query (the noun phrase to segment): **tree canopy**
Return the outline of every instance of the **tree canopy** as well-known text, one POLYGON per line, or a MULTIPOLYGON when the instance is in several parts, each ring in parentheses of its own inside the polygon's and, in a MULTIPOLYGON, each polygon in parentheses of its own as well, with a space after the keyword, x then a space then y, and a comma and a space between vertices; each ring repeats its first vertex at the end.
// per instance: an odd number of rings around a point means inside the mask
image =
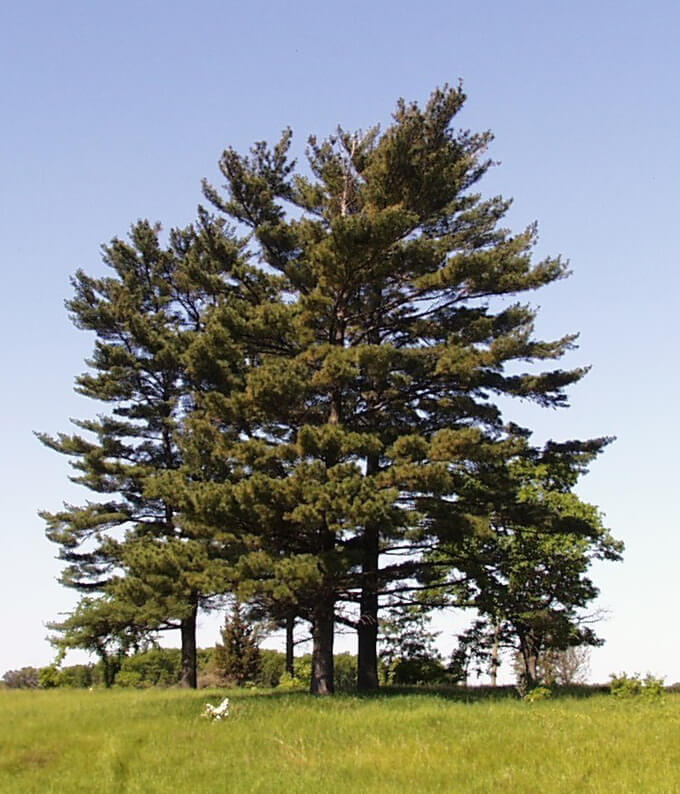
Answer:
POLYGON ((74 457, 84 486, 116 498, 47 515, 48 535, 61 546, 65 584, 106 593, 115 603, 132 605, 151 630, 173 621, 192 633, 198 606, 230 591, 267 607, 275 620, 304 618, 313 628, 312 692, 332 693, 334 627, 338 620, 357 629, 359 689, 369 691, 378 687, 377 642, 380 606, 429 590, 486 614, 502 600, 510 613, 537 611, 551 576, 570 581, 560 602, 570 616, 597 592, 583 575, 593 554, 617 560, 621 549, 600 525, 598 515, 573 496, 574 477, 606 445, 608 438, 534 449, 529 430, 507 420, 501 407, 512 397, 551 407, 566 406, 566 389, 587 372, 553 365, 575 344, 575 334, 544 341, 534 334, 535 311, 521 296, 567 276, 567 265, 557 256, 534 262, 535 224, 514 234, 502 225, 510 200, 483 197, 476 187, 491 165, 486 152, 492 136, 453 127, 465 97, 461 87, 436 89, 424 106, 399 101, 390 126, 359 132, 337 131, 325 140, 309 137, 304 168, 291 158, 292 133, 287 129, 273 147, 258 142, 247 156, 227 148, 220 161, 224 187, 203 186, 215 216, 201 207, 196 225, 171 235, 168 249, 161 248, 157 229, 144 222, 133 228, 130 245, 116 240, 104 253, 116 276, 98 281, 77 273, 71 310, 75 323, 98 334, 90 373, 79 378, 79 390, 114 405, 112 416, 79 425, 99 441, 77 436, 41 437, 49 446, 74 457), (542 593, 506 584, 530 568, 542 593))

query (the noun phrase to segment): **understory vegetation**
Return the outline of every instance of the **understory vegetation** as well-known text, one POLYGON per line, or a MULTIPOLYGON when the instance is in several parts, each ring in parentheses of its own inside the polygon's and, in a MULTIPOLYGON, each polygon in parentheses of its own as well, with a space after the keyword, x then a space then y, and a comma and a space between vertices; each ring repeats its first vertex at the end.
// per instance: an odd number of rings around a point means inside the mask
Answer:
MULTIPOLYGON (((311 653, 296 657, 292 676, 285 668, 285 654, 276 650, 259 649, 259 662, 246 679, 239 679, 220 666, 220 659, 214 648, 198 649, 198 688, 237 687, 241 686, 291 689, 306 688, 310 676, 312 660, 311 653)), ((155 648, 123 658, 111 685, 121 688, 173 687, 181 684, 182 670, 180 649, 155 648)), ((108 686, 103 662, 94 663, 63 666, 27 667, 6 672, 0 681, 0 687, 11 689, 92 688, 108 686)), ((421 684, 456 684, 460 682, 457 671, 450 666, 446 667, 438 657, 422 657, 406 658, 385 656, 380 662, 379 673, 382 684, 412 685, 421 684)), ((356 656, 346 652, 334 656, 335 680, 337 691, 352 692, 356 690, 356 656)))
MULTIPOLYGON (((216 687, 251 686, 271 688, 281 685, 288 688, 306 685, 311 669, 311 654, 296 657, 294 677, 285 672, 285 653, 268 649, 259 649, 259 665, 246 680, 237 680, 221 668, 214 648, 198 649, 198 684, 199 688, 216 687)), ((149 650, 123 657, 111 685, 122 688, 170 687, 180 685, 182 673, 181 650, 174 648, 154 648, 149 650)), ((17 689, 86 688, 108 686, 103 662, 65 666, 26 667, 6 672, 0 682, 0 688, 17 689)), ((356 686, 356 657, 348 653, 335 654, 336 681, 339 691, 352 691, 356 686)), ((400 683, 418 683, 403 677, 400 683)), ((386 681, 389 674, 388 668, 382 667, 386 681)), ((441 674, 446 671, 440 666, 441 674)))
POLYGON ((674 792, 680 785, 680 697, 672 693, 659 699, 620 698, 596 694, 586 697, 559 696, 533 703, 519 700, 510 689, 499 688, 491 698, 487 690, 448 689, 439 691, 386 689, 381 696, 338 695, 333 699, 318 699, 301 692, 233 690, 228 718, 215 724, 199 717, 207 702, 218 703, 224 692, 179 690, 5 691, 0 694, 3 719, 0 724, 0 790, 9 794, 92 792, 122 792, 150 794, 187 789, 198 794, 211 792, 498 792, 674 792))

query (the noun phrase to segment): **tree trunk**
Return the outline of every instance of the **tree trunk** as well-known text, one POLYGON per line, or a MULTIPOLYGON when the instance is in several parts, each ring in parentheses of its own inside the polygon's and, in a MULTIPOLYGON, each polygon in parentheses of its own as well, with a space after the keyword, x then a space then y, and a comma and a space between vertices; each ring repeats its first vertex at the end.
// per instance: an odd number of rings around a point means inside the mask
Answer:
POLYGON ((520 645, 520 652, 523 663, 523 685, 526 693, 536 686, 537 682, 537 671, 538 653, 532 637, 525 635, 519 635, 520 645))
POLYGON ((315 609, 312 620, 312 636, 313 640, 312 659, 312 667, 310 687, 311 693, 317 695, 328 695, 334 693, 334 662, 333 655, 334 633, 334 601, 327 599, 315 609))
MULTIPOLYGON (((333 655, 335 608, 335 589, 329 589, 331 582, 327 578, 319 593, 319 599, 311 615, 313 645, 312 650, 312 666, 310 686, 310 693, 317 695, 328 695, 334 693, 334 660, 333 655)), ((342 390, 336 387, 329 395, 329 410, 328 425, 339 426, 342 421, 342 390)), ((321 533, 319 550, 323 556, 334 552, 336 541, 334 533, 329 530, 327 524, 321 533)), ((340 309, 335 334, 335 345, 344 346, 344 323, 340 309)), ((337 454, 326 455, 325 466, 328 471, 338 463, 337 454)), ((328 578, 328 570, 324 575, 328 578)))
POLYGON ((491 653, 490 669, 491 687, 497 687, 497 678, 498 668, 500 664, 499 657, 499 645, 500 625, 497 621, 494 628, 494 640, 491 653))
POLYGON ((367 527, 364 532, 364 552, 362 566, 362 588, 360 602, 360 614, 357 631, 358 637, 357 684, 359 692, 370 692, 378 690, 378 664, 377 647, 378 625, 378 531, 372 527, 367 527))
POLYGON ((526 666, 527 680, 531 689, 537 684, 537 656, 533 653, 528 656, 526 666))
POLYGON ((99 649, 97 652, 101 660, 103 681, 105 688, 111 688, 120 669, 121 665, 120 654, 112 657, 103 649, 99 649))
POLYGON ((181 673, 180 686, 187 688, 197 688, 197 664, 196 631, 197 603, 194 602, 190 615, 181 620, 181 662, 182 668, 181 673))
MULTIPOLYGON (((357 630, 358 638, 357 687, 360 692, 375 692, 379 688, 377 643, 378 631, 378 613, 379 605, 378 592, 379 532, 377 526, 370 524, 363 529, 362 587, 360 601, 360 613, 357 630)), ((379 461, 377 455, 370 455, 367 460, 366 476, 374 475, 379 470, 379 461)))
POLYGON ((294 653, 294 636, 295 616, 291 614, 286 617, 286 649, 285 670, 288 675, 295 678, 294 653))

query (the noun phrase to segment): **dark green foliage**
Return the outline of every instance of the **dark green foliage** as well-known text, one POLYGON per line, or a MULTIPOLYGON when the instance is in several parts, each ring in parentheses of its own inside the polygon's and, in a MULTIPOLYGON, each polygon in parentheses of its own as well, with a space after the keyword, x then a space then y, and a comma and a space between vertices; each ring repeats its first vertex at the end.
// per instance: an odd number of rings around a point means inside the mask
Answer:
MULTIPOLYGON (((111 405, 111 414, 77 424, 87 435, 40 436, 45 444, 73 458, 77 481, 97 494, 100 500, 47 515, 48 536, 60 546, 64 583, 91 594, 68 620, 55 626, 68 642, 95 649, 105 661, 127 653, 164 628, 181 628, 183 683, 196 684, 195 620, 198 608, 225 594, 237 595, 276 623, 301 619, 312 624, 311 691, 328 695, 345 673, 346 659, 333 656, 334 628, 338 618, 358 631, 357 687, 366 692, 378 686, 377 634, 381 609, 388 603, 472 606, 482 614, 479 637, 490 627, 505 641, 513 631, 528 666, 545 643, 561 647, 595 638, 585 629, 575 633, 575 613, 597 592, 585 573, 591 558, 617 559, 621 550, 602 528, 595 510, 572 497, 574 475, 608 440, 531 448, 530 431, 506 421, 500 406, 513 396, 551 407, 566 406, 566 388, 584 375, 585 368, 561 369, 553 363, 574 346, 574 334, 545 342, 534 335, 535 312, 523 296, 568 274, 560 257, 532 261, 537 232, 534 224, 515 234, 502 226, 511 202, 500 197, 483 198, 477 185, 491 165, 485 152, 492 136, 453 127, 466 96, 460 88, 443 87, 422 107, 400 101, 388 128, 308 139, 306 170, 290 159, 290 130, 272 147, 258 142, 247 157, 227 148, 220 161, 225 193, 205 184, 205 194, 223 221, 200 209, 198 223, 161 245, 158 229, 145 222, 132 227, 130 243, 116 240, 103 251, 114 275, 100 280, 77 273, 69 308, 77 325, 98 335, 89 371, 77 380, 81 393, 111 405), (230 224, 248 236, 237 240, 230 224)), ((213 656, 213 666, 239 685, 258 678, 257 647, 237 607, 213 656)), ((442 666, 429 648, 406 647, 407 635, 387 665, 412 680, 432 679, 442 666)))
POLYGON ((539 662, 547 652, 582 645, 596 645, 600 642, 583 612, 599 592, 587 574, 592 560, 620 560, 623 547, 603 525, 601 516, 595 507, 579 499, 572 490, 586 466, 605 444, 604 440, 587 444, 549 445, 538 456, 513 461, 509 466, 507 483, 515 497, 490 512, 487 529, 468 539, 463 547, 465 580, 454 592, 458 602, 475 608, 481 616, 461 638, 456 664, 466 666, 470 657, 477 659, 482 669, 492 661, 495 646, 515 648, 521 660, 521 676, 530 688, 546 672, 539 662))
MULTIPOLYGON (((455 130, 452 123, 466 98, 460 88, 436 90, 425 107, 399 102, 392 124, 383 132, 349 133, 341 129, 325 141, 309 138, 307 177, 288 159, 289 131, 273 149, 258 143, 247 158, 227 149, 221 161, 227 196, 206 185, 206 196, 219 210, 251 231, 258 259, 279 275, 286 299, 251 317, 247 333, 255 345, 238 408, 246 426, 257 431, 225 451, 234 466, 245 466, 247 481, 193 499, 199 514, 208 517, 200 499, 226 506, 223 520, 249 528, 257 550, 243 572, 312 623, 315 640, 313 690, 332 691, 333 616, 342 601, 357 605, 359 641, 359 687, 366 690, 377 686, 376 638, 379 604, 390 591, 404 590, 425 564, 422 552, 466 538, 488 511, 488 497, 479 486, 480 474, 528 450, 527 433, 504 422, 496 401, 502 396, 518 396, 552 407, 566 404, 565 387, 581 378, 585 369, 524 372, 517 365, 557 359, 574 344, 574 336, 544 342, 533 337, 534 310, 513 298, 567 275, 566 265, 557 257, 531 262, 537 230, 532 225, 515 236, 500 225, 510 203, 499 197, 483 200, 475 187, 490 165, 484 153, 492 136, 455 130)), ((233 422, 235 404, 214 400, 213 422, 233 422)), ((230 314, 216 316, 223 334, 234 332, 230 314)), ((427 567, 444 564, 430 558, 427 567)))
POLYGON ((96 666, 91 664, 79 664, 65 667, 59 671, 58 686, 73 688, 88 688, 96 685, 101 682, 96 666))
MULTIPOLYGON (((154 647, 144 651, 136 652, 117 658, 117 665, 110 683, 122 687, 148 688, 153 687, 167 687, 180 685, 182 676, 181 649, 154 647)), ((82 664, 59 667, 55 664, 40 669, 38 681, 41 688, 67 687, 72 688, 87 688, 105 685, 107 669, 101 661, 96 664, 82 664)), ((268 666, 258 682, 261 686, 275 686, 278 681, 276 675, 283 671, 284 655, 275 651, 262 651, 268 662, 268 666), (270 660, 270 654, 277 658, 270 660), (269 677, 266 681, 264 675, 269 677)), ((214 648, 197 649, 199 670, 203 672, 211 668, 214 648)))
POLYGON ((335 683, 336 691, 343 692, 352 692, 356 690, 357 684, 357 657, 345 651, 345 653, 334 655, 334 663, 335 683))
POLYGON ((271 649, 260 649, 260 667, 259 672, 255 680, 257 686, 268 688, 272 688, 278 686, 285 671, 285 654, 271 649))
POLYGON ((400 658, 395 660, 386 671, 388 682, 397 685, 432 684, 442 683, 448 680, 447 671, 439 658, 415 657, 413 658, 400 658))
POLYGON ((40 669, 39 682, 40 688, 46 689, 59 687, 74 688, 90 688, 103 682, 98 667, 92 664, 81 664, 58 668, 55 664, 40 669))
POLYGON ((147 651, 135 654, 124 659, 116 679, 116 686, 169 686, 179 684, 181 679, 181 651, 177 649, 168 649, 154 648, 147 651))
POLYGON ((51 665, 41 668, 39 672, 39 687, 42 689, 48 689, 55 688, 60 685, 60 672, 55 664, 51 664, 51 665))
MULTIPOLYGON (((335 654, 333 660, 335 692, 355 692, 357 688, 357 656, 349 653, 348 651, 340 654, 335 654)), ((297 680, 307 681, 311 675, 313 659, 312 654, 306 654, 295 659, 295 665, 297 680)))
POLYGON ((59 633, 49 638, 58 650, 58 658, 62 659, 68 648, 78 648, 95 654, 99 657, 104 686, 108 687, 112 685, 124 659, 131 650, 136 650, 148 639, 149 631, 147 627, 136 625, 134 605, 118 603, 110 596, 102 596, 95 598, 83 596, 74 611, 61 622, 48 623, 48 627, 59 633))
POLYGON ((217 643, 213 656, 213 664, 216 670, 230 683, 236 686, 242 686, 249 682, 255 683, 260 675, 262 662, 256 636, 252 626, 245 621, 240 604, 236 601, 231 612, 231 616, 226 618, 224 626, 221 632, 222 643, 217 643))
MULTIPOLYGON (((42 443, 71 458, 76 474, 72 479, 94 493, 98 500, 80 506, 66 505, 61 512, 44 514, 48 538, 59 545, 59 557, 66 563, 60 581, 83 592, 103 594, 117 632, 140 633, 181 627, 185 664, 185 683, 195 685, 195 619, 197 606, 209 600, 219 568, 204 545, 181 527, 172 497, 151 489, 152 479, 177 470, 182 463, 177 434, 190 397, 191 383, 183 357, 201 327, 203 307, 227 288, 225 277, 239 257, 239 248, 205 212, 195 227, 171 232, 169 247, 160 245, 160 227, 141 221, 131 229, 129 242, 116 239, 103 249, 103 258, 112 275, 95 279, 78 270, 72 282, 76 296, 66 303, 76 327, 94 332, 96 339, 88 371, 77 379, 77 392, 111 406, 109 413, 75 424, 84 434, 38 435, 42 443)), ((63 623, 67 642, 81 619, 91 624, 87 600, 63 623)))

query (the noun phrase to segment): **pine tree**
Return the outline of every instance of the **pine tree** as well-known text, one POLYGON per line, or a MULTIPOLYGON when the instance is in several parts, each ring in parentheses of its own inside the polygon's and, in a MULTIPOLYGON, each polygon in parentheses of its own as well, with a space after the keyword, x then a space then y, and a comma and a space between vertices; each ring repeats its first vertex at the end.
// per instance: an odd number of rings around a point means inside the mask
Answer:
POLYGON ((216 645, 213 659, 215 667, 222 676, 240 687, 249 682, 254 682, 261 670, 261 660, 259 648, 252 625, 245 621, 239 602, 235 601, 230 618, 225 618, 224 626, 221 632, 222 643, 216 645))
MULTIPOLYGON (((208 601, 212 589, 207 548, 181 525, 173 495, 153 487, 155 477, 177 471, 183 462, 177 440, 191 388, 184 356, 201 328, 203 309, 228 289, 227 275, 238 263, 241 247, 204 211, 196 227, 172 231, 167 249, 160 244, 160 227, 142 221, 132 227, 129 242, 117 239, 103 249, 103 258, 113 275, 93 279, 79 269, 72 281, 76 296, 66 303, 75 326, 97 334, 89 371, 77 378, 77 392, 112 407, 109 413, 75 423, 85 434, 38 435, 42 443, 71 458, 77 473, 72 479, 100 497, 81 506, 67 505, 60 512, 44 514, 48 538, 60 546, 59 556, 66 564, 60 581, 86 594, 101 593, 116 625, 123 621, 146 630, 179 629, 182 633, 183 685, 196 686, 196 616, 199 605, 208 601)), ((90 628, 93 605, 105 602, 85 600, 65 623, 66 638, 78 635, 76 623, 90 628)))
POLYGON ((58 661, 60 662, 68 649, 81 649, 97 655, 100 660, 105 688, 111 687, 124 659, 130 651, 134 651, 150 639, 149 627, 141 624, 137 621, 134 608, 116 601, 106 596, 93 597, 83 596, 72 613, 63 620, 48 623, 48 628, 58 633, 50 636, 50 641, 58 650, 58 661))
POLYGON ((470 532, 471 514, 483 515, 487 505, 460 498, 482 462, 507 460, 525 449, 527 433, 504 423, 497 399, 512 395, 552 407, 566 404, 564 389, 584 375, 583 369, 515 373, 518 362, 553 361, 574 345, 573 335, 545 343, 533 337, 534 309, 508 299, 566 276, 566 263, 555 257, 532 264, 535 225, 515 235, 499 226, 511 203, 501 198, 482 199, 474 188, 491 164, 484 154, 492 135, 453 130, 452 122, 466 98, 461 88, 436 90, 425 107, 399 102, 392 124, 384 132, 348 133, 341 129, 324 142, 309 139, 308 160, 311 177, 303 176, 288 159, 289 131, 273 149, 258 143, 248 158, 228 149, 220 162, 228 197, 206 185, 206 197, 229 218, 249 228, 258 247, 253 255, 281 277, 286 299, 275 308, 276 343, 261 348, 257 365, 247 375, 242 408, 259 429, 257 438, 231 455, 248 457, 249 480, 229 493, 256 537, 253 516, 266 512, 268 525, 260 536, 260 577, 293 590, 302 614, 313 622, 313 692, 332 692, 333 624, 342 601, 358 604, 359 686, 363 691, 377 688, 377 633, 380 598, 396 587, 405 587, 419 569, 421 552, 470 532))

